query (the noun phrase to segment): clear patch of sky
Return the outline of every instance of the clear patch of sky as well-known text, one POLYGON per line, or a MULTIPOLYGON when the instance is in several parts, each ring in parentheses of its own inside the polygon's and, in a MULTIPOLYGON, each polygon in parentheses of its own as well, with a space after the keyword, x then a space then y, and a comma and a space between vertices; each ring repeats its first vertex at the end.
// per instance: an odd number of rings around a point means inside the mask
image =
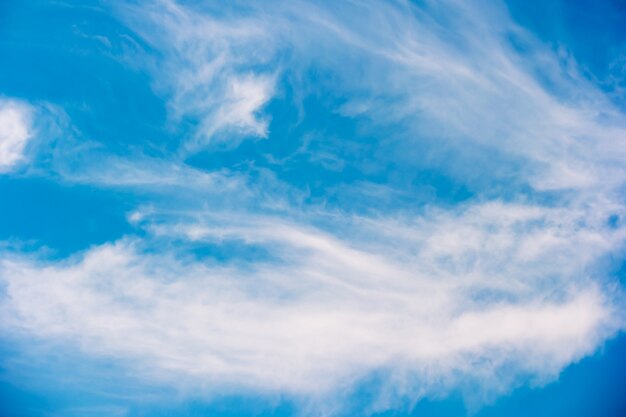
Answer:
POLYGON ((130 233, 133 229, 126 219, 127 212, 133 208, 133 197, 125 194, 75 185, 64 185, 42 178, 23 178, 0 176, 0 241, 7 241, 28 248, 47 247, 49 257, 66 256, 77 251, 86 249, 93 245, 101 244, 118 238, 125 234, 130 233))

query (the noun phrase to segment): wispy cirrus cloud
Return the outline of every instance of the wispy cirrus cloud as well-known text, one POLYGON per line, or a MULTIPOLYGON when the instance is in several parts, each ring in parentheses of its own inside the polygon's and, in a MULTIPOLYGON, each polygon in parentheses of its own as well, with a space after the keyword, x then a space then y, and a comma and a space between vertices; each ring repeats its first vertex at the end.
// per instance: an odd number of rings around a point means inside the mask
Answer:
MULTIPOLYGON (((184 156, 111 155, 94 152, 83 158, 60 152, 52 168, 63 181, 124 189, 142 196, 142 206, 128 216, 139 232, 60 261, 12 252, 3 252, 0 272, 7 296, 2 302, 5 329, 81 347, 86 353, 127 361, 138 373, 174 384, 208 387, 212 391, 242 389, 320 399, 319 406, 350 391, 373 374, 384 375, 375 406, 385 409, 403 399, 445 394, 459 388, 479 403, 529 381, 549 382, 566 366, 591 353, 625 326, 621 287, 611 280, 611 259, 624 248, 623 201, 626 117, 569 63, 514 23, 501 3, 450 1, 424 4, 367 2, 337 4, 300 2, 221 6, 156 1, 119 9, 124 19, 152 48, 146 63, 158 92, 166 99, 175 124, 193 120, 183 141, 184 156), (233 149, 248 135, 275 141, 269 120, 274 116, 266 106, 282 89, 293 91, 298 124, 308 117, 304 98, 326 94, 329 113, 357 125, 355 137, 342 137, 323 149, 342 162, 328 168, 309 157, 307 168, 332 171, 335 189, 350 195, 370 193, 377 209, 363 214, 350 198, 326 206, 329 191, 312 204, 305 191, 280 173, 281 163, 234 172, 226 168, 214 171, 189 164, 185 158, 219 144, 233 149), (435 170, 472 190, 468 200, 447 205, 427 204, 414 211, 398 206, 395 196, 414 197, 415 170, 435 170), (350 151, 367 141, 369 165, 350 151), (351 168, 358 180, 350 183, 341 174, 351 168), (380 172, 376 182, 367 173, 380 172)), ((287 138, 306 144, 307 136, 287 138)), ((281 154, 263 158, 281 162, 281 154)))
MULTIPOLYGON (((173 120, 177 123, 189 118, 197 125, 192 136, 184 145, 188 152, 195 152, 208 146, 234 146, 244 137, 267 137, 269 119, 261 114, 263 107, 274 95, 276 70, 268 69, 267 64, 275 60, 275 49, 267 46, 273 44, 272 34, 268 27, 268 23, 255 18, 247 19, 229 15, 213 16, 209 14, 195 13, 187 8, 172 1, 147 2, 137 8, 125 9, 125 16, 138 34, 156 50, 157 56, 153 63, 156 88, 169 96, 168 107, 173 120)), ((217 12, 211 5, 208 9, 217 12)))
MULTIPOLYGON (((184 146, 192 154, 219 143, 237 146, 245 136, 268 137, 270 114, 262 110, 276 95, 279 79, 295 91, 295 99, 324 92, 342 103, 334 111, 372 126, 375 136, 383 136, 373 145, 378 157, 407 169, 429 165, 469 182, 474 164, 490 164, 491 180, 528 184, 539 191, 598 187, 605 183, 605 178, 622 178, 619 166, 625 151, 619 140, 625 129, 620 110, 577 71, 575 62, 562 50, 554 51, 538 42, 532 35, 511 20, 503 4, 463 4, 452 1, 436 5, 384 4, 349 4, 333 7, 305 2, 250 6, 232 5, 218 12, 212 5, 183 6, 171 1, 149 2, 129 16, 130 25, 157 51, 152 65, 157 87, 166 97, 175 120, 191 117, 198 125, 184 146), (326 74, 312 82, 305 75, 308 70, 326 74), (594 163, 601 157, 605 164, 594 163)), ((473 178, 483 188, 484 179, 473 178)))

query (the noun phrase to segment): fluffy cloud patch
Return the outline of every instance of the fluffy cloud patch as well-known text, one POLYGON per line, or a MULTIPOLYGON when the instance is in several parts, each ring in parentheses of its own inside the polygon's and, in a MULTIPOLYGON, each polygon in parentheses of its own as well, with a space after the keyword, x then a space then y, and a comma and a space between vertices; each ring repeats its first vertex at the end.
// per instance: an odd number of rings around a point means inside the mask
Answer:
POLYGON ((0 172, 7 172, 13 169, 21 162, 25 159, 24 151, 25 151, 28 141, 32 138, 31 111, 30 107, 23 103, 14 100, 0 99, 0 172))
POLYGON ((159 53, 150 68, 154 72, 156 89, 168 97, 168 105, 172 119, 178 123, 185 119, 193 121, 196 126, 194 134, 186 140, 183 147, 188 152, 194 153, 208 147, 222 146, 231 147, 237 145, 245 137, 266 137, 268 133, 268 119, 261 114, 264 106, 273 97, 275 86, 275 69, 257 70, 274 59, 275 51, 272 32, 267 27, 268 23, 257 19, 219 18, 207 14, 197 13, 173 1, 147 2, 125 16, 132 28, 159 53))
POLYGON ((361 379, 382 371, 387 381, 378 401, 443 394, 456 387, 469 384, 488 398, 528 380, 542 381, 554 379, 563 367, 593 351, 600 342, 623 326, 615 299, 620 295, 602 286, 586 273, 625 236, 589 215, 584 230, 578 228, 586 213, 511 205, 489 204, 453 213, 437 212, 410 223, 343 218, 339 228, 353 221, 354 231, 344 230, 343 239, 318 229, 269 218, 224 216, 217 218, 195 216, 182 223, 152 212, 136 217, 155 239, 210 247, 233 244, 267 253, 258 259, 233 254, 227 263, 199 259, 189 252, 158 249, 156 254, 145 253, 145 242, 133 239, 97 247, 81 255, 56 264, 21 256, 5 256, 0 272, 8 296, 3 303, 5 328, 31 333, 48 340, 71 341, 92 354, 124 360, 142 374, 183 385, 208 387, 214 393, 237 387, 267 393, 279 392, 312 398, 337 398, 337 392, 349 392, 361 379))

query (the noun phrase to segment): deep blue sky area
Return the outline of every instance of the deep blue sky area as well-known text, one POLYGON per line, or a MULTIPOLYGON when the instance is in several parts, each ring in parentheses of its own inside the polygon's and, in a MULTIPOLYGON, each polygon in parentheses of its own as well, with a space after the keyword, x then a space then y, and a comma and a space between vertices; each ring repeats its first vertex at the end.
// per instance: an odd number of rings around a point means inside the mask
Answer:
POLYGON ((0 417, 322 416, 431 417, 626 417, 626 305, 624 301, 626 229, 626 1, 616 0, 381 2, 232 2, 165 0, 98 1, 4 0, 0 2, 0 417), (484 400, 473 401, 468 392, 485 392, 484 400))

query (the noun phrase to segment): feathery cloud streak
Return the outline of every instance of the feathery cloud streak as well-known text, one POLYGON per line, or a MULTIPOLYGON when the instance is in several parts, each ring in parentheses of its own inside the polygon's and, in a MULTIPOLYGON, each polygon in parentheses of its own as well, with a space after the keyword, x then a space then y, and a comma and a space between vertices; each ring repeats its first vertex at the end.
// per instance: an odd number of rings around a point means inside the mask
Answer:
MULTIPOLYGON (((624 143, 626 118, 589 82, 510 19, 503 5, 484 2, 394 3, 366 2, 346 4, 279 2, 225 8, 160 1, 120 9, 124 19, 149 46, 147 66, 176 123, 192 121, 179 154, 158 159, 109 157, 69 163, 75 170, 57 170, 65 181, 121 188, 144 195, 145 204, 128 217, 142 232, 58 262, 16 253, 5 253, 0 271, 6 290, 3 327, 79 346, 88 353, 132 361, 140 372, 169 381, 328 398, 377 372, 385 372, 387 382, 379 397, 382 408, 403 397, 418 398, 473 384, 488 395, 502 393, 526 381, 553 379, 563 367, 590 353, 624 326, 620 287, 610 281, 608 259, 624 247, 624 143), (474 197, 453 207, 429 205, 413 213, 385 199, 374 214, 360 212, 348 203, 330 208, 308 202, 299 186, 279 177, 280 163, 267 167, 261 181, 241 171, 205 171, 184 158, 216 149, 214 144, 233 148, 254 137, 273 142, 271 103, 292 90, 299 120, 313 117, 304 110, 306 97, 330 96, 328 112, 357 124, 362 137, 348 138, 335 147, 368 146, 385 181, 375 185, 396 192, 400 186, 393 179, 423 168, 439 171, 471 189, 474 197), (221 248, 229 248, 225 260, 210 255, 221 248)), ((338 173, 333 184, 355 189, 372 182, 364 161, 340 155, 363 182, 349 183, 338 173)))

